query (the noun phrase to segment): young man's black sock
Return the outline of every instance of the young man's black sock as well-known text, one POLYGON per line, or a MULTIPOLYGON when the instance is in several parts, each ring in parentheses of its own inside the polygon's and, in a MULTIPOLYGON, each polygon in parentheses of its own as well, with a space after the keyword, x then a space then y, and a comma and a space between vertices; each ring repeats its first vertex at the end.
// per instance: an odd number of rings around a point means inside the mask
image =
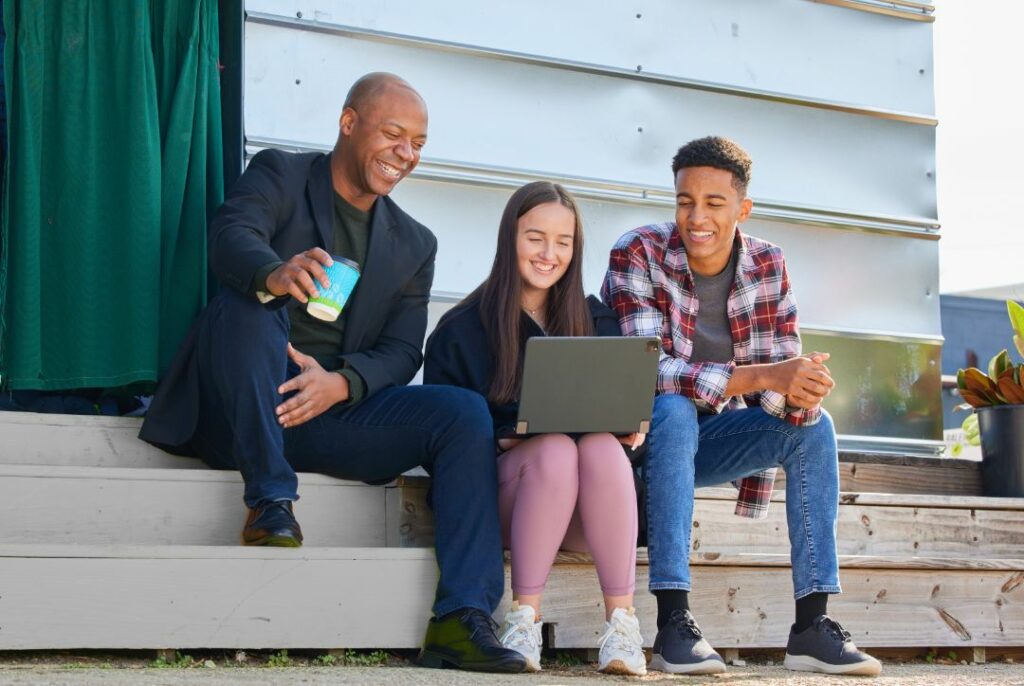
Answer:
POLYGON ((671 615, 674 610, 684 611, 689 609, 688 600, 688 591, 672 589, 654 591, 657 601, 658 612, 657 621, 657 627, 659 630, 667 624, 671 615))
POLYGON ((799 633, 810 627, 814 620, 819 616, 827 613, 828 593, 812 593, 797 600, 796 601, 796 618, 794 626, 794 632, 799 633))

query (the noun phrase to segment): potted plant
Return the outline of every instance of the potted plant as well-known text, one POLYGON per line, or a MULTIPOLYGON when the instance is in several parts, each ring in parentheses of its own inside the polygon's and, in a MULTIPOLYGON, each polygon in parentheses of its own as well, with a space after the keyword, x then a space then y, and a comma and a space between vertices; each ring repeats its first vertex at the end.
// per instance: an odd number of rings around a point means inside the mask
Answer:
MULTIPOLYGON (((957 381, 960 394, 966 404, 960 407, 972 407, 975 413, 965 420, 963 429, 966 437, 979 436, 982 450, 982 470, 985 494, 995 496, 1024 497, 1024 363, 1015 365, 1006 348, 992 358, 986 373, 974 367, 958 370, 957 381)), ((1024 307, 1014 301, 1007 301, 1008 314, 1014 332, 1013 339, 1017 350, 1024 358, 1024 307)))

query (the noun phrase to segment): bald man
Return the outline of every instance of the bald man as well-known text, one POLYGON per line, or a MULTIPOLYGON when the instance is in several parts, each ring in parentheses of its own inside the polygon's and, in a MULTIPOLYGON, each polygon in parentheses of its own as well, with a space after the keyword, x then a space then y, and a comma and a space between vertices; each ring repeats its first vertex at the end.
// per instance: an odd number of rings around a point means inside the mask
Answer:
MULTIPOLYGON (((427 138, 427 109, 421 96, 406 82, 393 74, 376 73, 363 76, 350 90, 341 113, 337 143, 331 153, 289 153, 270 149, 257 153, 211 222, 208 239, 209 263, 223 287, 202 312, 157 391, 139 437, 171 452, 198 456, 213 468, 240 470, 245 483, 244 501, 249 510, 242 534, 243 544, 298 547, 303 539, 291 505, 298 497, 296 471, 317 472, 346 479, 383 483, 418 465, 433 475, 432 496, 440 577, 421 659, 423 665, 503 672, 522 672, 526 662, 519 653, 500 647, 490 617, 502 596, 504 584, 492 423, 483 397, 462 389, 442 386, 406 386, 419 368, 437 243, 432 233, 401 210, 387 194, 416 167, 427 138), (326 269, 341 260, 359 277, 339 317, 330 323, 308 313, 306 303, 330 285, 326 269)), ((381 597, 381 613, 388 613, 388 597, 381 597)))

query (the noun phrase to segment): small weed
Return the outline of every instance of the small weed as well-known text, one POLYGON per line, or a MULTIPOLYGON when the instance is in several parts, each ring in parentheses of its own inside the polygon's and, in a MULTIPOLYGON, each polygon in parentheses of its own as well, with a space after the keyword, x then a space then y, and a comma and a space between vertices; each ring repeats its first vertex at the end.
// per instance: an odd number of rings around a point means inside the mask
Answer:
POLYGON ((338 660, 336 656, 331 654, 323 654, 316 657, 315 660, 319 665, 324 666, 333 666, 337 664, 338 660))
POLYGON ((82 669, 113 669, 114 665, 110 662, 94 663, 85 663, 79 662, 77 663, 67 663, 61 666, 65 669, 71 670, 82 669))
POLYGON ((175 651, 174 660, 168 660, 163 654, 156 659, 149 664, 149 668, 166 669, 176 668, 181 669, 193 667, 195 662, 192 656, 175 651))
POLYGON ((575 653, 567 652, 559 652, 555 654, 554 663, 561 667, 569 667, 580 666, 584 663, 580 656, 575 653))
POLYGON ((948 658, 954 662, 959 660, 958 655, 956 652, 951 650, 948 654, 948 658))
POLYGON ((288 667, 292 665, 292 659, 288 656, 288 652, 286 649, 270 655, 267 662, 267 667, 278 668, 288 667))
POLYGON ((386 651, 378 650, 369 653, 352 650, 346 650, 343 656, 343 663, 347 666, 360 666, 364 667, 371 666, 381 666, 387 663, 389 655, 386 651))

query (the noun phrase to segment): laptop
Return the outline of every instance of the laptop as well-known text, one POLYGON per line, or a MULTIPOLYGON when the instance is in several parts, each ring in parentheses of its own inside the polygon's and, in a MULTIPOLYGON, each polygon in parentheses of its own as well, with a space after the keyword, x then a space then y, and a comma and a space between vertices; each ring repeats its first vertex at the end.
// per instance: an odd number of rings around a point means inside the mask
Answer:
POLYGON ((516 428, 517 434, 609 432, 620 435, 649 431, 657 380, 661 343, 657 337, 534 337, 527 340, 522 385, 516 428))

